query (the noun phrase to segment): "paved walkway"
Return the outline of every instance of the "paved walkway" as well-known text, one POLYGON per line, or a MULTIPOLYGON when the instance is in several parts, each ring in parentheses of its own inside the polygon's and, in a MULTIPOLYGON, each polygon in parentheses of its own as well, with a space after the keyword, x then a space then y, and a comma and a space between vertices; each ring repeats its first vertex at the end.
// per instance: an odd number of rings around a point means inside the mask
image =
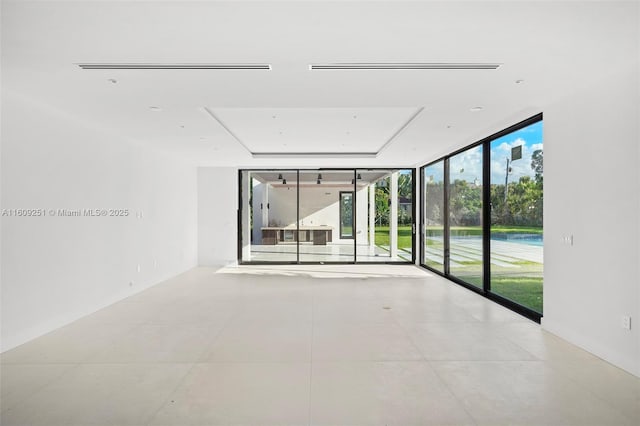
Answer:
MULTIPOLYGON (((543 264, 543 247, 520 243, 492 240, 491 243, 491 264, 505 268, 521 268, 518 264, 523 261, 533 262, 543 264)), ((482 262, 482 244, 481 240, 464 238, 466 239, 452 239, 450 251, 450 263, 452 267, 462 267, 464 262, 482 262)), ((443 263, 442 251, 435 248, 427 247, 425 255, 426 260, 436 263, 443 263)))

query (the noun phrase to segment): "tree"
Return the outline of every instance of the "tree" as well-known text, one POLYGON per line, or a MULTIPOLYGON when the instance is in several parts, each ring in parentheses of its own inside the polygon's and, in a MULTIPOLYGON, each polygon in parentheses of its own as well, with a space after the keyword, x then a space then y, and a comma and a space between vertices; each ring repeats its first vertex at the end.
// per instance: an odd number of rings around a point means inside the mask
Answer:
POLYGON ((412 178, 411 174, 400 174, 398 178, 398 193, 399 197, 411 199, 412 197, 412 178))
POLYGON ((382 225, 388 225, 389 221, 389 195, 387 187, 377 187, 375 192, 376 218, 376 223, 381 226, 382 225))
POLYGON ((531 167, 533 171, 534 169, 535 175, 535 179, 536 183, 542 184, 543 180, 543 150, 535 150, 532 155, 531 160, 531 167))

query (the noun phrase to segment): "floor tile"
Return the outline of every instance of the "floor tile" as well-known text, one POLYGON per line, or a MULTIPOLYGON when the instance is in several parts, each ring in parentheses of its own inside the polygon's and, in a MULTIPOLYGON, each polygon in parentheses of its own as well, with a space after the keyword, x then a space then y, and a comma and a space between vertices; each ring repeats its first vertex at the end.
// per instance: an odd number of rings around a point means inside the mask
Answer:
POLYGON ((149 318, 148 323, 159 325, 221 325, 225 323, 234 315, 237 309, 235 303, 220 301, 210 301, 199 298, 197 301, 189 300, 179 300, 167 303, 163 306, 161 311, 156 312, 156 314, 149 318))
POLYGON ((140 425, 145 423, 167 399, 190 369, 192 365, 180 364, 164 364, 160 365, 140 364, 86 364, 74 368, 19 404, 2 412, 2 426, 23 425, 38 426, 79 425, 140 425))
POLYGON ((197 364, 182 384, 153 418, 150 424, 171 426, 184 425, 301 425, 308 424, 309 408, 310 364, 292 363, 260 364, 248 363, 197 364))
POLYGON ((236 312, 232 317, 232 321, 236 322, 251 323, 257 323, 284 324, 304 322, 310 323, 312 320, 312 306, 310 300, 307 304, 299 303, 289 303, 282 301, 259 301, 251 300, 240 303, 236 312))
POLYGON ((607 402, 621 413, 632 419, 636 419, 640 424, 640 379, 623 370, 601 360, 571 359, 569 360, 555 360, 548 363, 560 375, 568 378, 607 402))
POLYGON ((108 347, 86 360, 89 363, 194 363, 201 359, 205 351, 219 333, 222 326, 162 325, 143 324, 136 327, 108 347))
POLYGON ((500 324, 496 329, 508 339, 532 354, 537 358, 543 360, 586 360, 597 361, 597 357, 542 329, 538 324, 531 322, 507 322, 509 323, 500 324))
POLYGON ((296 322, 280 324, 248 322, 230 322, 217 337, 202 360, 208 362, 311 362, 312 324, 308 322, 296 322))
POLYGON ((383 425, 475 424, 488 425, 640 425, 640 379, 547 332, 533 322, 440 277, 411 266, 299 265, 276 268, 196 268, 1 355, 1 425, 113 425, 309 425, 383 425))
POLYGON ((84 361, 97 352, 104 349, 123 336, 135 326, 131 324, 99 324, 82 319, 24 344, 2 354, 2 363, 78 363, 84 361))
POLYGON ((314 300, 313 311, 313 321, 317 324, 337 324, 372 323, 389 324, 394 323, 394 319, 388 306, 381 301, 377 300, 327 300, 314 300))
POLYGON ((406 327, 413 342, 427 360, 532 360, 536 359, 533 355, 521 348, 504 337, 489 324, 469 322, 471 323, 437 323, 415 324, 406 327))
POLYGON ((0 369, 0 386, 1 390, 0 399, 0 409, 4 411, 16 405, 68 371, 76 366, 76 364, 4 364, 0 369))
POLYGON ((313 364, 311 394, 311 425, 465 425, 474 423, 462 406, 426 362, 389 362, 323 363, 319 362, 313 364))
POLYGON ((562 377, 543 362, 539 361, 524 362, 520 361, 510 362, 446 362, 432 362, 432 364, 439 376, 464 405, 466 409, 479 425, 511 425, 516 424, 531 425, 630 425, 634 423, 610 405, 592 394, 581 386, 562 377))
POLYGON ((368 324, 364 325, 334 324, 315 324, 313 332, 313 352, 312 356, 314 361, 374 361, 397 360, 421 360, 422 356, 402 328, 393 324, 368 324))

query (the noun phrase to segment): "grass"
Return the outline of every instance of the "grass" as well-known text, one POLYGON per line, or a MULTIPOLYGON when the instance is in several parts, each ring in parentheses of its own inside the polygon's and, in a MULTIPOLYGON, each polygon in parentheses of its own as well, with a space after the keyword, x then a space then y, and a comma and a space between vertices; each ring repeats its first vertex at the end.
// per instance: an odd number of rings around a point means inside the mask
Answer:
MULTIPOLYGON (((537 312, 543 313, 543 277, 526 277, 522 276, 518 277, 508 276, 493 276, 491 282, 491 291, 496 294, 525 306, 537 312)), ((478 287, 482 287, 482 278, 478 276, 471 276, 462 278, 466 281, 478 287)))
MULTIPOLYGON (((512 276, 495 273, 492 278, 491 283, 492 292, 538 312, 543 313, 543 280, 542 276, 512 276)), ((476 266, 481 269, 481 262, 471 262, 463 266, 457 271, 452 271, 457 277, 477 287, 482 287, 482 279, 476 266)), ((519 226, 492 226, 492 232, 511 233, 524 233, 539 234, 543 232, 542 228, 519 226)), ((412 230, 410 226, 398 226, 398 240, 399 248, 411 247, 412 230)), ((524 260, 515 262, 520 266, 525 268, 524 274, 532 274, 541 273, 541 264, 524 260)), ((376 245, 389 245, 389 227, 376 227, 376 245)), ((452 227, 453 232, 470 235, 481 235, 482 229, 478 227, 452 227)), ((442 229, 428 227, 428 236, 442 236, 442 229)), ((428 239, 427 245, 432 248, 444 246, 441 240, 428 239)), ((442 265, 436 262, 427 261, 428 265, 438 270, 442 270, 442 265)))
MULTIPOLYGON (((412 226, 398 226, 398 249, 412 249, 412 226)), ((375 228, 375 244, 379 246, 389 246, 389 226, 379 226, 375 228)))

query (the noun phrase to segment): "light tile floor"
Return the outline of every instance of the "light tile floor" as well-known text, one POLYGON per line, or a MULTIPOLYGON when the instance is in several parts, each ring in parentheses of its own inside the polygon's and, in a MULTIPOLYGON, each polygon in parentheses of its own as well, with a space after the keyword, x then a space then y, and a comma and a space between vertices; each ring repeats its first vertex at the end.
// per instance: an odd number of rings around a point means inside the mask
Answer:
POLYGON ((1 425, 349 425, 636 425, 640 424, 640 380, 580 349, 540 329, 538 325, 441 278, 413 266, 329 265, 321 266, 238 267, 218 269, 197 268, 1 355, 1 425))

